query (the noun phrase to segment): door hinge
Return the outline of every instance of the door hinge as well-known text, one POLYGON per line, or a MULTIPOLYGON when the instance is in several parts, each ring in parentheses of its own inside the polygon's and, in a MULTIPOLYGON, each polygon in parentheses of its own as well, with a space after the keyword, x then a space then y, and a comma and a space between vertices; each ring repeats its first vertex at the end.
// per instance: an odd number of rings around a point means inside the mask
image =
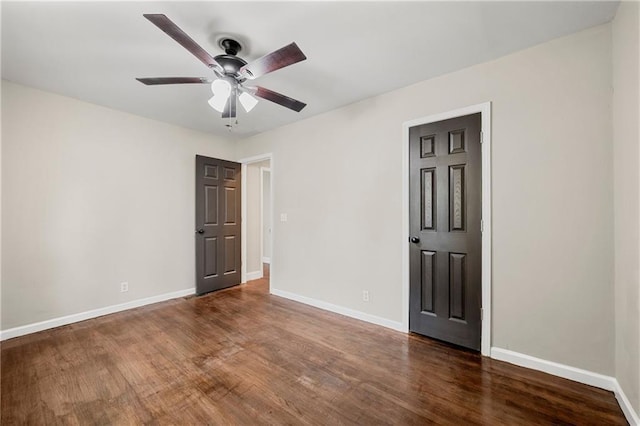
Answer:
POLYGON ((484 141, 483 135, 483 131, 480 131, 480 143, 481 145, 484 141))
POLYGON ((484 319, 484 310, 485 309, 481 308, 481 321, 485 320, 484 319))
POLYGON ((481 233, 484 232, 484 223, 482 219, 481 219, 480 223, 481 233))

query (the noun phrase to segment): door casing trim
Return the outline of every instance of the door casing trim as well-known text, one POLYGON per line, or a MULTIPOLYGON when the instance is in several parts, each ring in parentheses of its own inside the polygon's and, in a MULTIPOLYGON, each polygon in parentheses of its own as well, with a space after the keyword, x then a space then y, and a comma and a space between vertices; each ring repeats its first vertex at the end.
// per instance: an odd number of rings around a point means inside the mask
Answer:
MULTIPOLYGON (((274 189, 274 157, 272 153, 266 153, 244 158, 237 161, 241 164, 241 230, 241 284, 247 283, 247 225, 246 221, 247 213, 247 165, 250 164, 267 160, 270 160, 271 178, 270 184, 271 190, 271 215, 273 223, 274 205, 273 201, 274 189)), ((273 243, 275 239, 275 230, 272 225, 270 250, 271 254, 270 275, 270 289, 274 278, 274 262, 273 243)), ((259 174, 262 176, 262 172, 259 174)))
MULTIPOLYGON (((264 181, 265 173, 269 173, 269 178, 271 178, 271 168, 261 167, 260 170, 260 220, 261 224, 260 231, 260 254, 261 262, 265 263, 264 248, 264 224, 264 181)), ((273 228, 272 223, 269 223, 269 228, 273 228)), ((273 222, 273 218, 271 216, 271 222, 273 222)), ((270 264, 270 258, 269 261, 270 264)))
POLYGON ((482 149, 481 157, 482 175, 482 218, 483 222, 482 243, 482 264, 481 283, 482 305, 481 352, 482 356, 490 356, 491 350, 491 330, 492 310, 491 306, 492 270, 492 233, 491 196, 491 101, 472 105, 445 112, 419 118, 404 122, 402 126, 402 234, 400 239, 402 246, 402 322, 404 331, 409 332, 409 246, 408 242, 409 232, 409 129, 412 127, 477 113, 481 113, 482 149))

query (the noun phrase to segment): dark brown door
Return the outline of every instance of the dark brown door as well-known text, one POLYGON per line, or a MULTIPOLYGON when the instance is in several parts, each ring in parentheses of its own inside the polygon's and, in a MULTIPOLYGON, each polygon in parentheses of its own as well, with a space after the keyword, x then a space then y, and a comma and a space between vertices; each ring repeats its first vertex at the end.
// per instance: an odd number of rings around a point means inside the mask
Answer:
POLYGON ((410 291, 409 327, 411 331, 476 350, 480 350, 481 326, 481 147, 480 142, 481 118, 480 113, 410 128, 410 291))
POLYGON ((241 198, 240 193, 241 165, 238 163, 196 155, 196 272, 197 276, 196 293, 201 294, 235 285, 241 283, 241 198))

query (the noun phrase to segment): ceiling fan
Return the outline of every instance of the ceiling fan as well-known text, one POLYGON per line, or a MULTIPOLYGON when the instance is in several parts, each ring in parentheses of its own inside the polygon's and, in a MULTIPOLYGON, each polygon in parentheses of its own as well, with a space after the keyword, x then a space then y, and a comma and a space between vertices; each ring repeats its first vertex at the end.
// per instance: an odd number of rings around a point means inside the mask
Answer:
POLYGON ((220 45, 225 49, 225 54, 218 55, 213 57, 208 53, 166 16, 162 14, 144 14, 143 16, 163 31, 195 56, 209 68, 213 70, 216 78, 198 77, 172 77, 138 78, 136 79, 146 85, 185 84, 211 84, 213 96, 209 101, 209 105, 222 114, 222 118, 235 118, 238 99, 248 113, 258 102, 257 97, 270 101, 300 113, 306 104, 271 90, 258 86, 245 86, 246 82, 306 59, 306 57, 296 44, 292 43, 249 63, 236 55, 242 50, 239 42, 230 38, 225 38, 220 41, 220 45))

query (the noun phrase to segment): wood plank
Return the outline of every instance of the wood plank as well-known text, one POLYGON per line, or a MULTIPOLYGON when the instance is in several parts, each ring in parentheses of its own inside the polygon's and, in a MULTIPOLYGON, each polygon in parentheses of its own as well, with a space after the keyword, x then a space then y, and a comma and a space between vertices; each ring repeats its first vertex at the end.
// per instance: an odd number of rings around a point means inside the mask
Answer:
POLYGON ((270 295, 267 278, 200 297, 173 300, 1 342, 1 424, 310 424, 621 424, 627 424, 613 393, 483 357, 478 354, 417 335, 401 333, 270 295))

